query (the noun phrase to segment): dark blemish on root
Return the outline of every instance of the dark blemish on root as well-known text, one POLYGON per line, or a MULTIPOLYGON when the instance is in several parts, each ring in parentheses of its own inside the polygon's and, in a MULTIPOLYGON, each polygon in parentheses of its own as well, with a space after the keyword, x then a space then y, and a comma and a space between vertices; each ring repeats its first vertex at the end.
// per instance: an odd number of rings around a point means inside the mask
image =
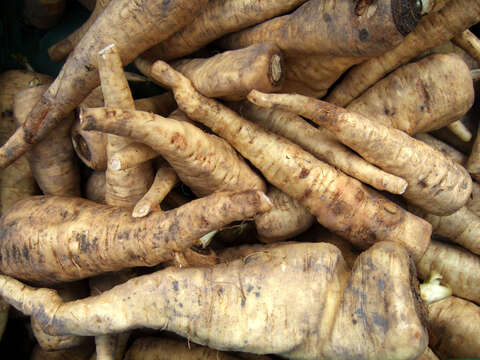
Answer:
POLYGON ((425 179, 420 180, 416 183, 423 188, 426 188, 427 186, 427 185, 424 180, 425 179))
POLYGON ((377 285, 382 292, 385 288, 385 282, 381 279, 377 281, 377 285))
POLYGON ((304 168, 303 167, 299 176, 300 179, 302 179, 306 178, 309 174, 310 170, 304 168))
POLYGON ((248 285, 247 289, 247 293, 249 293, 255 288, 251 285, 248 285))
POLYGON ((331 16, 327 13, 324 13, 323 16, 323 20, 328 23, 332 21, 332 20, 331 16))
POLYGON ((258 299, 260 296, 260 292, 255 292, 255 295, 258 299))
POLYGON ((175 290, 173 291, 177 291, 179 290, 178 281, 173 281, 172 284, 172 288, 175 290))
POLYGON ((244 307, 246 302, 246 299, 244 298, 242 298, 241 302, 241 306, 244 307))
POLYGON ((95 69, 94 68, 94 67, 89 65, 85 65, 85 69, 89 72, 95 69))
POLYGON ((367 30, 365 29, 361 29, 359 33, 359 37, 360 41, 365 42, 366 40, 367 42, 369 38, 369 34, 367 30))
POLYGON ((25 243, 22 250, 22 254, 24 258, 28 261, 30 260, 30 257, 29 250, 26 244, 25 243))
POLYGON ((353 325, 356 325, 357 324, 357 320, 355 319, 352 320, 353 325))
POLYGON ((372 315, 373 322, 376 326, 381 327, 383 332, 385 333, 387 332, 389 328, 387 319, 383 316, 375 312, 373 312, 372 315))

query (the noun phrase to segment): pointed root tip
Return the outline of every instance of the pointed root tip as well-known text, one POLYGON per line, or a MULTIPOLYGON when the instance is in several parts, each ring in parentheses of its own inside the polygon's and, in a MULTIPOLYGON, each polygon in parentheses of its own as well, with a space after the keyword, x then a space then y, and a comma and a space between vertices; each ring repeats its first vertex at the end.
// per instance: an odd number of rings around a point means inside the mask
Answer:
POLYGON ((71 41, 67 38, 66 38, 53 45, 48 49, 48 53, 51 59, 56 62, 60 62, 64 60, 69 54, 73 49, 73 45, 71 41))
POLYGON ((272 108, 273 106, 272 102, 267 101, 265 97, 269 95, 254 89, 253 89, 254 90, 251 90, 247 96, 247 99, 252 103, 258 106, 268 108, 272 108))

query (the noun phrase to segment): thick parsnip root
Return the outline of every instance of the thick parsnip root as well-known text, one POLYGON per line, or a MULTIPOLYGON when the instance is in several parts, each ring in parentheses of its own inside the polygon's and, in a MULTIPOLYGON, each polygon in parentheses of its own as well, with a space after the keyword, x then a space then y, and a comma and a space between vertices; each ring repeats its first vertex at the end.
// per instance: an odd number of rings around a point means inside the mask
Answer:
POLYGON ((158 152, 154 150, 150 147, 144 144, 135 142, 127 145, 121 149, 111 156, 109 160, 109 167, 113 170, 123 170, 131 168, 150 160, 158 156, 158 152))
POLYGON ((96 171, 88 178, 85 191, 86 198, 92 201, 102 204, 106 204, 105 199, 105 195, 106 181, 105 172, 96 171))
POLYGON ((469 30, 465 30, 460 34, 456 36, 452 40, 452 42, 457 45, 464 50, 473 58, 478 62, 480 62, 480 40, 469 30))
MULTIPOLYGON (((80 177, 70 136, 70 132, 74 119, 73 113, 69 113, 62 123, 40 142, 34 146, 27 155, 31 170, 37 183, 42 191, 44 195, 51 195, 80 196, 80 177)), ((32 88, 23 90, 15 96, 14 103, 14 115, 20 126, 23 124, 29 112, 41 97, 43 93, 49 86, 43 85, 32 88)))
POLYGON ((205 347, 185 342, 187 341, 182 341, 164 338, 139 338, 132 344, 125 356, 124 360, 208 360, 240 360, 237 357, 205 347))
MULTIPOLYGON (((108 205, 122 206, 132 208, 139 199, 143 197, 151 185, 154 177, 152 165, 150 162, 139 162, 138 165, 122 170, 112 169, 110 159, 118 152, 133 142, 130 138, 119 137, 110 134, 107 138, 107 159, 109 160, 106 171, 106 187, 105 200, 108 205)), ((135 110, 135 104, 123 71, 123 67, 117 46, 111 44, 99 52, 98 63, 102 92, 104 96, 106 106, 117 107, 128 110, 135 110)))
POLYGON ((149 214, 153 210, 158 207, 168 193, 179 181, 175 172, 172 168, 162 167, 157 170, 153 184, 145 195, 138 201, 133 210, 132 215, 134 217, 143 217, 149 214))
POLYGON ((299 95, 281 94, 266 94, 253 90, 248 96, 249 100, 258 105, 293 112, 308 118, 331 131, 342 142, 357 152, 368 161, 395 175, 403 178, 408 182, 408 186, 403 196, 412 203, 436 215, 449 215, 461 208, 467 201, 471 193, 472 181, 465 169, 426 144, 411 137, 399 130, 391 128, 371 120, 361 115, 341 108, 323 101, 299 95))
POLYGON ((476 358, 480 353, 480 307, 470 302, 457 297, 452 296, 429 305, 428 317, 430 345, 435 352, 439 355, 440 359, 459 358, 476 358))
POLYGON ((327 97, 325 101, 344 107, 387 74, 398 67, 406 63, 426 50, 441 44, 478 22, 480 18, 480 3, 469 0, 450 0, 441 10, 424 16, 412 32, 395 48, 352 68, 327 97))
POLYGON ((401 178, 390 174, 379 169, 355 154, 337 140, 330 131, 321 127, 317 129, 299 116, 290 112, 265 108, 257 106, 250 102, 246 102, 228 104, 243 117, 255 123, 260 125, 265 129, 284 137, 299 145, 304 149, 320 159, 341 170, 347 174, 379 190, 385 190, 391 193, 398 194, 403 194, 408 185, 406 181, 401 178))
POLYGON ((260 215, 255 218, 255 224, 259 240, 266 243, 286 240, 302 233, 310 227, 315 222, 315 217, 303 206, 299 202, 277 188, 271 186, 266 194, 271 200, 274 206, 271 210, 260 215))
POLYGON ((426 212, 418 208, 409 207, 409 210, 428 221, 432 225, 433 233, 446 237, 465 248, 478 255, 480 255, 480 218, 464 206, 453 214, 446 216, 438 216, 426 213, 426 212))
POLYGON ((240 2, 233 0, 211 0, 202 12, 194 18, 192 22, 183 29, 166 40, 147 51, 148 55, 155 59, 170 60, 182 57, 191 53, 201 48, 212 41, 221 37, 226 34, 234 32, 262 22, 275 16, 291 11, 307 0, 263 0, 260 2, 256 0, 247 0, 240 2))
POLYGON ((472 107, 474 100, 473 82, 468 68, 461 58, 453 54, 435 54, 427 57, 417 62, 403 66, 375 84, 358 98, 348 105, 347 110, 359 113, 386 126, 402 130, 411 135, 438 129, 451 123, 462 116, 472 107))
POLYGON ((425 280, 429 278, 430 274, 435 271, 439 272, 442 276, 443 282, 451 287, 454 295, 473 301, 480 305, 480 257, 460 247, 432 240, 425 254, 420 261, 416 263, 419 277, 425 280))
POLYGON ((359 3, 343 0, 315 0, 307 2, 290 14, 278 17, 237 33, 228 36, 221 40, 221 45, 227 48, 242 48, 259 42, 271 42, 277 44, 287 56, 295 53, 359 57, 366 57, 379 55, 401 42, 408 33, 413 30, 420 17, 421 8, 416 1, 385 1, 377 3, 359 3))
POLYGON ((35 289, 5 275, 0 275, 0 292, 11 304, 24 313, 38 318, 44 325, 44 329, 54 334, 96 335, 141 327, 146 327, 173 331, 199 344, 207 344, 214 349, 276 354, 293 359, 320 359, 362 358, 367 360, 394 359, 414 359, 423 353, 427 346, 428 338, 423 324, 425 308, 419 297, 414 266, 406 250, 400 245, 389 242, 380 242, 361 254, 350 273, 338 249, 332 245, 307 243, 279 246, 253 256, 208 268, 167 269, 148 275, 135 278, 98 296, 64 304, 54 291, 47 289, 35 289))
POLYGON ((132 218, 130 210, 97 204, 81 198, 52 197, 33 197, 16 204, 2 219, 0 224, 1 234, 0 240, 1 250, 0 271, 22 279, 49 282, 69 281, 87 277, 104 272, 137 266, 152 266, 169 259, 174 251, 181 251, 194 245, 199 238, 234 221, 250 218, 271 208, 271 201, 260 191, 246 191, 238 193, 217 193, 201 199, 195 200, 168 212, 156 212, 147 217, 139 219, 132 218))
POLYGON ((194 86, 199 92, 208 97, 215 97, 230 100, 239 100, 245 97, 253 88, 266 92, 274 92, 280 89, 284 75, 282 54, 276 45, 269 43, 253 45, 243 49, 225 52, 206 59, 187 59, 174 62, 172 66, 191 80, 194 86))
POLYGON ((172 88, 179 106, 189 117, 207 126, 230 143, 263 174, 270 183, 300 202, 304 206, 317 218, 320 223, 333 231, 346 238, 360 248, 365 249, 377 241, 384 240, 400 241, 411 252, 415 259, 419 259, 428 245, 432 227, 423 220, 413 215, 364 186, 360 182, 345 175, 319 160, 312 155, 286 139, 266 131, 259 126, 246 120, 233 111, 212 99, 207 98, 196 92, 190 81, 163 62, 157 61, 152 69, 152 76, 172 88))
POLYGON ((99 50, 113 42, 118 46, 123 64, 127 64, 148 48, 173 34, 191 21, 208 0, 191 1, 187 0, 167 1, 159 4, 157 0, 119 0, 111 2, 83 37, 67 60, 58 76, 32 110, 23 125, 0 149, 0 167, 5 167, 31 148, 32 144, 37 142, 60 123, 62 119, 78 105, 99 83, 99 76, 97 70, 97 55, 99 50))
POLYGON ((179 178, 199 197, 217 191, 255 189, 266 190, 266 186, 262 178, 256 174, 226 141, 214 135, 207 134, 188 122, 163 117, 150 113, 135 111, 123 111, 115 109, 101 108, 82 109, 81 115, 82 129, 87 130, 94 130, 112 133, 140 141, 150 146, 160 154, 175 170, 179 178))
POLYGON ((91 26, 96 20, 108 5, 111 0, 96 0, 94 9, 85 23, 79 28, 69 35, 64 39, 53 45, 48 49, 48 53, 51 59, 58 62, 63 61, 73 50, 87 32, 91 26))

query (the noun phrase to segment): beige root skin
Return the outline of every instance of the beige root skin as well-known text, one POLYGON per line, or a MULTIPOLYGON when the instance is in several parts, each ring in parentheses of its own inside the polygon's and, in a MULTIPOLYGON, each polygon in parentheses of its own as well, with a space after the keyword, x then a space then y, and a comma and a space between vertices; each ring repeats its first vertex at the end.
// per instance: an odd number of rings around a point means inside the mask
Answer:
POLYGON ((464 50, 473 58, 478 62, 480 62, 480 40, 469 30, 465 30, 460 34, 456 36, 452 39, 452 42, 464 50))
POLYGON ((50 57, 53 61, 59 62, 64 60, 73 50, 87 32, 91 26, 109 4, 111 0, 96 0, 94 9, 87 20, 77 29, 72 33, 62 40, 53 45, 48 49, 48 53, 50 57))
POLYGON ((153 184, 148 191, 136 204, 131 215, 134 217, 143 217, 148 215, 153 210, 157 209, 165 197, 178 182, 179 180, 175 172, 172 168, 162 167, 157 170, 153 184))
POLYGON ((436 215, 449 215, 461 208, 468 201, 472 187, 472 181, 465 169, 426 144, 411 137, 399 130, 385 126, 361 115, 322 101, 300 95, 280 94, 266 94, 253 90, 248 96, 249 100, 257 105, 289 111, 299 114, 308 118, 331 131, 338 139, 358 153, 368 161, 395 175, 404 179, 408 182, 408 186, 403 196, 412 203, 436 215))
POLYGON ((0 226, 3 235, 0 239, 2 256, 0 269, 3 273, 28 280, 41 281, 49 283, 76 280, 104 272, 137 266, 152 266, 170 259, 173 253, 195 245, 199 238, 234 221, 244 220, 271 209, 271 202, 262 192, 250 190, 238 193, 217 193, 201 199, 195 200, 168 212, 154 212, 150 216, 139 219, 132 218, 129 210, 97 204, 81 198, 49 197, 33 197, 20 202, 3 217, 0 226), (23 254, 18 254, 19 249, 24 249, 23 254), (32 238, 36 239, 35 243, 30 242, 32 238))
POLYGON ((276 354, 293 359, 344 358, 361 358, 372 360, 391 358, 414 359, 424 352, 428 341, 423 323, 425 310, 419 298, 414 267, 406 250, 400 245, 389 242, 381 242, 359 255, 351 274, 338 249, 329 244, 300 244, 277 246, 264 253, 209 268, 168 269, 133 279, 98 296, 64 304, 54 291, 47 289, 34 289, 4 275, 0 275, 0 294, 21 311, 36 317, 44 324, 46 330, 54 334, 71 333, 81 335, 96 335, 139 327, 146 327, 172 331, 199 344, 207 344, 214 349, 276 354), (147 309, 159 309, 153 313, 147 309), (271 326, 272 319, 277 326, 271 326))
POLYGON ((480 307, 474 303, 457 297, 452 296, 429 305, 428 320, 429 325, 430 345, 435 352, 439 355, 440 359, 459 358, 476 358, 480 352, 480 307))
MULTIPOLYGON (((74 120, 73 113, 69 113, 67 118, 46 137, 42 141, 35 145, 27 155, 31 170, 37 183, 44 194, 50 195, 80 196, 80 175, 78 171, 76 160, 70 136, 70 130, 74 120)), ((22 90, 15 96, 14 103, 14 115, 20 126, 23 124, 28 114, 37 101, 41 98, 43 92, 47 89, 48 85, 43 85, 32 88, 22 90)))
POLYGON ((454 53, 462 58, 462 59, 467 65, 471 70, 479 68, 480 62, 471 57, 468 53, 458 46, 451 41, 447 41, 440 45, 430 49, 420 56, 439 53, 447 54, 450 53, 454 53))
POLYGON ((176 34, 147 51, 148 55, 155 59, 170 60, 182 57, 191 53, 201 48, 214 40, 219 38, 226 34, 234 32, 262 22, 275 16, 291 11, 307 0, 264 0, 260 2, 256 0, 246 0, 241 2, 228 0, 214 0, 209 2, 201 14, 195 17, 192 22, 176 34))
POLYGON ((135 142, 125 146, 114 154, 112 156, 109 161, 109 167, 113 170, 125 170, 136 166, 157 157, 159 153, 150 147, 144 144, 135 142))
POLYGON ((315 222, 315 217, 304 207, 296 200, 275 187, 270 186, 267 195, 273 203, 273 209, 260 215, 255 218, 255 224, 259 240, 266 243, 282 241, 293 237, 302 233, 310 227, 315 222))
POLYGON ((460 57, 453 54, 435 54, 418 61, 401 67, 375 84, 345 108, 350 111, 359 113, 386 126, 402 130, 411 135, 438 129, 447 125, 462 116, 472 107, 474 100, 474 92, 473 83, 469 69, 460 57))
POLYGON ((431 13, 423 17, 413 31, 395 48, 352 68, 327 97, 325 101, 344 107, 387 74, 399 66, 407 63, 427 49, 432 48, 443 43, 476 23, 480 20, 480 3, 471 2, 471 0, 450 0, 440 11, 431 13))
POLYGON ((221 46, 231 49, 242 48, 255 43, 266 42, 273 42, 287 55, 298 54, 313 55, 328 55, 346 57, 369 57, 378 55, 391 49, 403 40, 405 35, 409 33, 419 20, 421 9, 415 7, 415 2, 403 2, 401 6, 410 7, 406 12, 397 12, 396 4, 391 1, 384 1, 380 3, 363 3, 359 6, 351 1, 316 0, 307 2, 290 14, 275 18, 245 30, 227 36, 220 41, 221 46))
POLYGON ((208 0, 199 0, 194 2, 187 0, 179 0, 172 2, 166 2, 159 6, 157 0, 142 0, 138 1, 118 0, 111 3, 83 37, 66 61, 56 79, 31 111, 24 124, 0 149, 0 167, 5 167, 31 148, 32 144, 38 141, 59 124, 66 114, 72 111, 99 83, 99 77, 97 69, 97 52, 114 41, 119 48, 123 64, 127 64, 144 51, 158 42, 167 38, 191 21, 208 0))
POLYGON ((409 207, 409 210, 428 221, 432 225, 433 233, 446 237, 465 248, 478 255, 480 255, 480 218, 464 206, 453 214, 446 216, 438 216, 426 213, 420 209, 409 207))
POLYGON ((285 79, 282 85, 281 91, 287 93, 296 93, 319 98, 324 97, 330 87, 347 69, 356 64, 362 62, 365 58, 355 57, 346 57, 323 55, 296 56, 294 54, 285 58, 285 79))
POLYGON ((439 360, 438 358, 433 352, 430 348, 429 346, 422 355, 415 360, 439 360))
POLYGON ((277 46, 271 43, 262 43, 253 45, 243 49, 224 52, 207 59, 187 59, 174 62, 171 66, 191 80, 193 85, 199 92, 208 97, 222 98, 226 100, 241 100, 254 88, 265 92, 274 92, 280 90, 284 76, 283 57, 277 46))
POLYGON ((85 192, 86 198, 97 203, 106 204, 105 199, 105 191, 106 183, 105 172, 96 171, 92 173, 92 174, 87 181, 85 192))
POLYGON ((427 250, 421 260, 417 262, 417 270, 420 278, 426 280, 434 270, 438 272, 442 275, 444 283, 450 285, 454 295, 473 301, 480 305, 480 257, 458 246, 432 240, 427 250))
POLYGON ((207 134, 188 122, 168 118, 164 118, 154 114, 137 111, 123 111, 116 109, 101 108, 83 109, 81 115, 83 130, 98 130, 126 136, 149 145, 161 155, 175 170, 179 178, 198 196, 203 196, 218 191, 252 189, 266 190, 266 186, 261 177, 257 175, 226 141, 214 135, 207 134))
POLYGON ((304 149, 320 159, 339 169, 345 173, 379 190, 385 190, 391 193, 398 194, 403 194, 408 185, 406 181, 398 177, 383 171, 356 155, 336 139, 330 131, 322 127, 316 128, 303 119, 299 116, 290 112, 259 107, 245 100, 243 103, 228 104, 243 117, 255 123, 260 125, 267 130, 275 133, 286 138, 299 145, 304 149))
POLYGON ((360 182, 345 175, 319 160, 312 155, 286 139, 266 131, 259 126, 246 120, 233 111, 212 99, 207 98, 195 91, 190 81, 163 62, 157 60, 152 69, 152 75, 160 81, 172 88, 179 106, 189 117, 207 126, 231 144, 263 174, 270 183, 297 200, 313 214, 321 224, 347 239, 363 250, 377 241, 384 240, 400 241, 411 253, 415 259, 419 259, 428 245, 432 228, 427 222, 413 215, 364 186, 360 182))
POLYGON ((139 338, 132 344, 125 356, 124 360, 210 360, 238 360, 237 357, 202 346, 190 343, 186 341, 182 341, 164 338, 139 338))
POLYGON ((465 142, 469 142, 472 138, 472 134, 469 129, 465 126, 461 120, 457 120, 447 126, 449 130, 461 140, 465 142))
MULTIPOLYGON (((121 170, 113 169, 109 160, 106 171, 106 190, 105 199, 107 204, 132 208, 145 194, 152 184, 154 176, 152 166, 150 162, 141 162, 136 166, 121 170)), ((123 69, 122 62, 116 45, 112 44, 100 51, 98 59, 98 66, 100 77, 102 92, 104 96, 106 106, 118 107, 122 109, 131 110, 135 110, 135 105, 123 69)), ((112 159, 113 155, 120 151, 133 142, 130 138, 119 137, 114 135, 108 135, 107 140, 107 160, 112 159)))

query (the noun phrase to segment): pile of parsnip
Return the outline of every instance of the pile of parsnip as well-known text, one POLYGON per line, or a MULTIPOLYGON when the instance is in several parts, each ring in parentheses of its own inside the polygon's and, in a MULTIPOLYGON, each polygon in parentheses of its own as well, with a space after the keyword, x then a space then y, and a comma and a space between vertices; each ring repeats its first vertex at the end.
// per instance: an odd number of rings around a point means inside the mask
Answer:
MULTIPOLYGON (((56 78, 30 71, 12 70, 0 74, 0 335, 9 331, 8 316, 29 316, 28 325, 37 342, 30 359, 269 359, 394 360, 480 358, 480 135, 476 135, 475 89, 480 82, 480 40, 468 29, 480 21, 480 0, 101 0, 81 1, 93 11, 83 26, 48 50, 52 60, 66 62, 56 78), (134 99, 128 81, 150 81, 165 89, 153 97, 134 99), (124 66, 134 62, 139 74, 124 73, 124 66)), ((64 8, 64 0, 28 0, 25 12, 31 24, 47 28, 64 8)))

